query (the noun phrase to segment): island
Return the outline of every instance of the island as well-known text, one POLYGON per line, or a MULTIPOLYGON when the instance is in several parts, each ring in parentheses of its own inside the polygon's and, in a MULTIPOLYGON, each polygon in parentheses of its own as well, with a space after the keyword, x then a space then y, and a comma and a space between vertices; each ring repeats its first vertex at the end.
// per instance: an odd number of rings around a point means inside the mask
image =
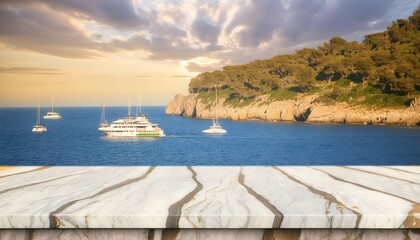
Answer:
POLYGON ((366 35, 362 43, 354 41, 349 42, 340 37, 334 37, 317 48, 305 48, 297 51, 293 54, 279 55, 267 60, 257 60, 244 65, 226 66, 221 70, 202 73, 190 80, 188 96, 176 95, 166 108, 166 113, 199 118, 212 118, 216 113, 218 117, 236 120, 301 121, 319 123, 387 124, 406 125, 420 125, 420 9, 418 9, 407 19, 400 19, 394 22, 383 32, 366 35), (215 91, 216 85, 219 93, 218 104, 215 104, 215 91))

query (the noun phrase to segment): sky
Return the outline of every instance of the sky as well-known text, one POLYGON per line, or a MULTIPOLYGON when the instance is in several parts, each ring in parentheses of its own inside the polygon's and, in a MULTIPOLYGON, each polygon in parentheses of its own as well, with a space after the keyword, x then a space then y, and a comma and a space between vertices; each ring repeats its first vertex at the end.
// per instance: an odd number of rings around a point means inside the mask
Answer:
POLYGON ((201 1, 165 0, 154 1, 132 0, 0 0, 0 107, 13 107, 36 106, 39 99, 42 106, 49 106, 54 96, 56 106, 116 106, 127 105, 128 98, 135 103, 141 95, 142 106, 164 106, 178 93, 187 94, 190 79, 202 72, 216 70, 228 65, 242 64, 258 59, 268 59, 276 55, 293 52, 304 47, 316 47, 334 36, 340 36, 350 41, 361 41, 366 34, 382 31, 396 19, 408 17, 420 5, 420 0, 218 0, 201 1))

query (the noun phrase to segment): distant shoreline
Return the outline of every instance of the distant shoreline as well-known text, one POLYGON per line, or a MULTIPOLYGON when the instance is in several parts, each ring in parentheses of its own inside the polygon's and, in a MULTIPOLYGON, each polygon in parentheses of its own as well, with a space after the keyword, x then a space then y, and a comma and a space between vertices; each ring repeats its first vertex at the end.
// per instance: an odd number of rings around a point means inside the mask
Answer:
POLYGON ((224 99, 221 99, 219 105, 216 109, 207 106, 198 96, 198 94, 190 94, 186 96, 179 94, 166 106, 166 114, 184 116, 205 119, 211 119, 214 115, 216 111, 219 118, 235 120, 258 120, 270 122, 299 122, 312 123, 335 124, 353 124, 376 125, 420 126, 420 106, 397 109, 385 108, 387 109, 371 109, 361 106, 351 106, 345 103, 339 103, 332 105, 327 105, 316 102, 314 96, 310 96, 297 100, 274 101, 268 102, 263 97, 254 102, 249 105, 241 107, 223 106, 224 99))
MULTIPOLYGON (((97 105, 99 106, 56 106, 53 108, 101 108, 101 110, 103 106, 101 105, 102 106, 97 105)), ((1 106, 0 109, 7 109, 20 108, 18 109, 27 108, 35 108, 38 106, 1 106)), ((115 107, 120 108, 127 108, 127 106, 121 105, 115 105, 109 106, 105 105, 105 107, 109 107, 111 108, 115 107)), ((164 108, 167 106, 163 105, 154 105, 150 106, 142 106, 142 108, 144 107, 148 108, 149 107, 160 107, 164 108)), ((51 106, 41 106, 41 108, 51 108, 51 106)))

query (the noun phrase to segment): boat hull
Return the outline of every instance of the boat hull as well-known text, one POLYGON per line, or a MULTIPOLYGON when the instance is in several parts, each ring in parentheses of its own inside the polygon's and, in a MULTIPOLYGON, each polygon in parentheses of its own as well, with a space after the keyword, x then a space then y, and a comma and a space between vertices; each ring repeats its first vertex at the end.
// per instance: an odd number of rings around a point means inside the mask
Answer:
POLYGON ((140 137, 161 137, 165 136, 165 134, 158 132, 149 132, 145 133, 139 133, 135 136, 140 137))
POLYGON ((132 131, 120 132, 109 130, 110 129, 99 128, 98 130, 102 132, 106 135, 112 137, 163 137, 166 135, 162 132, 146 132, 132 131))
POLYGON ((44 119, 57 120, 62 118, 60 114, 56 112, 52 112, 54 111, 50 112, 46 112, 48 113, 44 116, 43 117, 44 119))
POLYGON ((45 128, 33 128, 32 131, 33 132, 39 133, 46 132, 47 132, 47 129, 45 128))
POLYGON ((60 116, 43 116, 43 119, 57 120, 63 118, 60 116))
POLYGON ((227 132, 227 131, 223 129, 219 130, 209 129, 201 131, 206 134, 219 135, 228 133, 227 132))
POLYGON ((99 128, 98 130, 102 132, 107 136, 118 137, 136 137, 136 132, 134 131, 127 132, 129 131, 124 132, 120 132, 112 131, 105 129, 103 129, 99 128))

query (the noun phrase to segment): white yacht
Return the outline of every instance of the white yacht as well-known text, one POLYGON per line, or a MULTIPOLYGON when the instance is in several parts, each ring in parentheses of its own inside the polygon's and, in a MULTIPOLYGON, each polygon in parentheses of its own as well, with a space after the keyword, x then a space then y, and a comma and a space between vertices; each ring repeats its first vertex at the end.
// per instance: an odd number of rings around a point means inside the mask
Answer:
POLYGON ((47 132, 47 128, 42 124, 41 125, 40 116, 40 103, 38 102, 37 119, 37 121, 32 130, 32 132, 38 132, 36 133, 43 132, 47 132))
MULTIPOLYGON (((202 131, 203 133, 208 134, 212 134, 216 135, 225 134, 227 133, 227 131, 223 129, 220 125, 218 121, 217 112, 218 111, 214 110, 215 114, 215 116, 213 119, 213 125, 208 129, 202 131)), ((217 98, 217 86, 215 86, 216 98, 215 109, 216 109, 218 101, 217 98)))
POLYGON ((42 117, 45 119, 50 119, 55 120, 60 119, 62 118, 60 114, 58 112, 54 112, 54 96, 52 99, 52 107, 51 112, 46 112, 48 113, 44 116, 42 117))
POLYGON ((115 121, 108 125, 102 125, 97 129, 104 133, 108 136, 123 137, 164 137, 165 135, 163 130, 158 127, 158 124, 151 123, 146 116, 142 115, 135 118, 131 117, 122 118, 115 121))
POLYGON ((105 118, 105 108, 103 108, 100 127, 97 129, 102 132, 108 136, 121 137, 164 137, 165 135, 163 130, 158 127, 158 124, 151 123, 146 116, 141 113, 135 117, 131 116, 131 111, 129 106, 128 111, 128 116, 124 118, 119 119, 108 124, 105 118))

